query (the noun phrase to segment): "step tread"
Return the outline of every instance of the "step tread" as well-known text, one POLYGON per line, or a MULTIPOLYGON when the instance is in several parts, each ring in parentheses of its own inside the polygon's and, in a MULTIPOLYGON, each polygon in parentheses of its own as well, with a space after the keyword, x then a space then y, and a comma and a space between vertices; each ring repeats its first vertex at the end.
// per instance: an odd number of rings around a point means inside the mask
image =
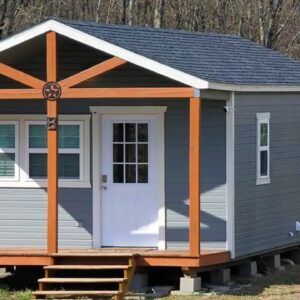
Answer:
POLYGON ((124 282, 128 279, 122 278, 66 278, 57 277, 53 278, 43 278, 38 280, 38 282, 43 283, 119 283, 124 282))
POLYGON ((97 257, 110 258, 115 257, 126 258, 130 258, 138 256, 138 254, 134 253, 125 253, 127 252, 121 253, 117 253, 107 252, 109 253, 101 252, 90 252, 80 253, 73 252, 69 253, 54 253, 50 255, 53 257, 87 257, 85 258, 93 257, 97 257))
POLYGON ((49 270, 118 270, 118 269, 122 270, 126 270, 130 268, 130 266, 126 265, 51 265, 49 266, 45 266, 44 269, 49 270))
POLYGON ((105 291, 86 290, 78 291, 71 291, 73 290, 68 291, 64 290, 56 291, 51 291, 47 290, 49 291, 39 291, 33 292, 33 295, 39 296, 42 295, 64 296, 64 295, 85 296, 89 295, 104 296, 108 296, 108 297, 121 294, 121 292, 119 291, 109 291, 111 290, 105 291))

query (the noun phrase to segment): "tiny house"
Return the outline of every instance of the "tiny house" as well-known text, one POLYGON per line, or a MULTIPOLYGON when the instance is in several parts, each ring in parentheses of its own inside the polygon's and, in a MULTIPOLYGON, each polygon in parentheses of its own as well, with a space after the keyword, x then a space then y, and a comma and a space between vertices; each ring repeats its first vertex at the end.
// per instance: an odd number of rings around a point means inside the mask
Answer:
MULTIPOLYGON (((191 270, 207 266, 216 265, 300 244, 300 237, 297 233, 296 224, 300 219, 299 183, 300 173, 300 141, 297 131, 300 127, 300 62, 236 36, 113 25, 103 25, 85 22, 60 20, 48 20, 0 42, 0 265, 45 266, 47 275, 40 283, 40 295, 48 295, 47 284, 58 283, 60 279, 50 278, 50 270, 64 269, 121 268, 124 272, 124 278, 112 281, 119 284, 117 291, 85 291, 89 295, 113 296, 122 299, 135 267, 176 267, 191 270)), ((68 295, 79 295, 79 291, 68 291, 68 295)), ((103 278, 92 282, 99 284, 106 282, 103 278)), ((76 283, 76 278, 70 278, 69 282, 76 283)))

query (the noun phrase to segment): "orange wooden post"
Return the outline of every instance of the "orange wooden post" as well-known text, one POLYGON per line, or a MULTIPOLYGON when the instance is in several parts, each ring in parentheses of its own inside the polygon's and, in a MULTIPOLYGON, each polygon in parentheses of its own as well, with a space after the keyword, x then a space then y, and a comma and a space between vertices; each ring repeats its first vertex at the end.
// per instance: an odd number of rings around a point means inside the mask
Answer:
MULTIPOLYGON (((57 128, 58 124, 56 121, 56 128, 52 130, 47 129, 48 151, 47 169, 48 183, 48 225, 47 223, 48 233, 47 237, 48 239, 48 253, 53 253, 57 252, 58 248, 58 132, 57 128)), ((48 82, 57 80, 57 45, 56 32, 49 32, 46 39, 47 47, 47 80, 48 82)), ((57 121, 58 115, 58 98, 53 100, 47 100, 47 114, 48 118, 53 118, 57 121)))
POLYGON ((189 226, 190 224, 189 232, 189 236, 190 256, 200 256, 200 243, 201 239, 200 222, 200 198, 201 194, 200 189, 201 184, 200 167, 200 163, 201 155, 200 157, 201 147, 201 99, 197 97, 193 98, 190 98, 190 121, 189 162, 189 197, 190 201, 189 212, 189 226))

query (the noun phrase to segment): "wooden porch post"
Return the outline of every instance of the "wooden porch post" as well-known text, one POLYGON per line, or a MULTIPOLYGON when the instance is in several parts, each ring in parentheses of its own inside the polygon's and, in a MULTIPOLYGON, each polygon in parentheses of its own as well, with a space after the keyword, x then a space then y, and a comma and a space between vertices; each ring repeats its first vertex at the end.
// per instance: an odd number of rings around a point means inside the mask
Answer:
POLYGON ((190 128, 189 147, 189 200, 190 198, 189 215, 190 224, 189 231, 189 238, 190 256, 200 256, 200 240, 201 242, 200 233, 200 195, 201 197, 200 187, 201 183, 200 182, 201 178, 200 173, 200 162, 201 158, 200 154, 201 146, 201 98, 195 97, 190 99, 189 103, 190 111, 190 128))
MULTIPOLYGON (((49 124, 47 124, 47 130, 48 152, 47 167, 48 189, 48 223, 47 225, 48 253, 55 253, 58 249, 58 135, 57 128, 58 124, 57 120, 58 116, 58 99, 51 100, 47 99, 47 123, 51 120, 55 123, 52 129, 49 131, 49 124)), ((47 82, 56 82, 57 78, 57 52, 56 46, 57 41, 55 32, 49 32, 46 37, 47 59, 47 82)))

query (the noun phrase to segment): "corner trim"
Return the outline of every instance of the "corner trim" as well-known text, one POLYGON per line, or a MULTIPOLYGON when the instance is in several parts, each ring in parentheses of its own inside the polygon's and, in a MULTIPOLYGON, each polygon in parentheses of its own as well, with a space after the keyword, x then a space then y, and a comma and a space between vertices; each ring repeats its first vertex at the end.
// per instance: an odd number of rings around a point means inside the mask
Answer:
POLYGON ((227 210, 226 214, 227 218, 226 235, 226 249, 231 253, 231 258, 235 258, 235 93, 231 92, 229 100, 227 102, 227 106, 229 107, 229 111, 226 114, 226 171, 227 193, 227 198, 226 196, 227 204, 227 210))

